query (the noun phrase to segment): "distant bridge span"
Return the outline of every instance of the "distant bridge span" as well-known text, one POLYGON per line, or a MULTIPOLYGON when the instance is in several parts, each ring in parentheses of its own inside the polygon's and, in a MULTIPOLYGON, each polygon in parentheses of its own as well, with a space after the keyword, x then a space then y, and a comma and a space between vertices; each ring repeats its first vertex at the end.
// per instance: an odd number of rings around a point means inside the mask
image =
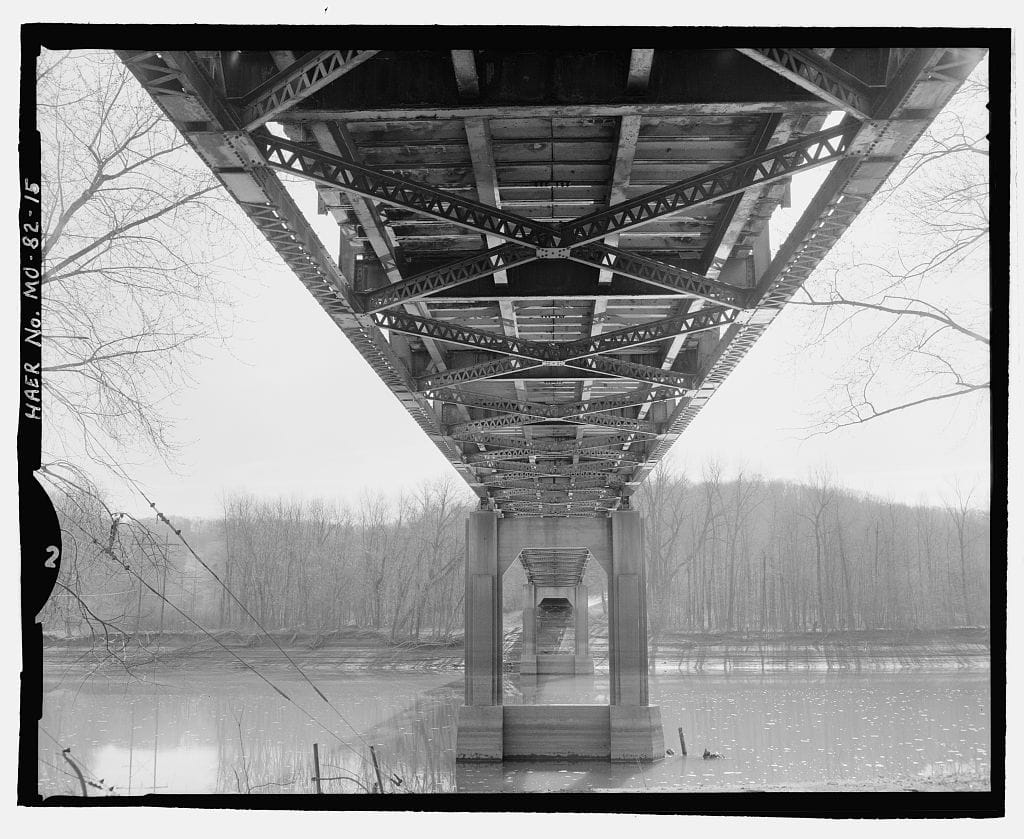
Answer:
POLYGON ((467 525, 467 699, 460 718, 459 756, 493 758, 544 746, 558 755, 658 758, 662 727, 647 702, 645 593, 638 518, 628 499, 845 231, 984 54, 965 48, 780 48, 763 49, 427 50, 220 51, 122 50, 118 54, 301 281, 478 495, 481 507, 467 525), (546 587, 579 587, 585 556, 602 556, 609 576, 612 703, 607 715, 579 712, 578 723, 501 708, 501 573, 497 534, 529 533, 511 522, 543 517, 549 542, 529 545, 527 609, 531 616, 546 587), (791 176, 830 163, 831 171, 774 257, 768 243, 768 218, 786 200, 791 176), (326 252, 276 173, 309 178, 318 184, 320 209, 333 215, 341 228, 338 259, 326 252))

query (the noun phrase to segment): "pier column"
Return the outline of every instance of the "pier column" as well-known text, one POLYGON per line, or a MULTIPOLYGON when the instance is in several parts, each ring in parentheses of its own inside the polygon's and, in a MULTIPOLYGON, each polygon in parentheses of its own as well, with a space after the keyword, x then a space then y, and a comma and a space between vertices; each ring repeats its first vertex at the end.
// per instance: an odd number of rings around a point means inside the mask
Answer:
POLYGON ((622 510, 611 513, 611 568, 608 577, 609 601, 609 627, 611 760, 658 759, 664 756, 664 742, 659 708, 649 705, 647 658, 647 627, 645 573, 642 543, 640 511, 622 510))
POLYGON ((520 670, 520 675, 537 675, 536 610, 536 586, 529 582, 523 585, 524 597, 521 663, 520 670))
POLYGON ((575 670, 576 674, 590 674, 594 672, 593 660, 590 655, 589 644, 588 590, 586 585, 580 583, 575 588, 574 608, 575 612, 575 670))
POLYGON ((465 617, 464 647, 465 651, 465 704, 459 708, 456 752, 459 759, 475 759, 492 760, 502 758, 502 593, 497 548, 498 514, 490 511, 477 511, 469 514, 467 523, 465 617))

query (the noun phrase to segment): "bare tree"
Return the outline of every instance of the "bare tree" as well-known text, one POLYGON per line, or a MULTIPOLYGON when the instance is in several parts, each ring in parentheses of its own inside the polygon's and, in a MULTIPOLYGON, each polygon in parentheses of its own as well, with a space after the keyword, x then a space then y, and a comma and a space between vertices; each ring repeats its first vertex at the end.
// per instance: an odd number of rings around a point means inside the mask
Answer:
POLYGON ((648 630, 651 647, 649 659, 653 669, 657 656, 659 643, 670 622, 670 611, 673 600, 672 591, 676 576, 688 562, 681 554, 680 538, 686 518, 684 499, 688 486, 684 477, 672 474, 661 462, 641 487, 639 500, 645 516, 645 536, 648 600, 648 630))
POLYGON ((70 638, 86 636, 93 642, 89 652, 98 666, 108 661, 115 661, 130 673, 133 667, 153 660, 154 654, 139 627, 151 610, 160 608, 153 596, 143 597, 147 591, 165 590, 169 571, 175 571, 167 542, 149 524, 123 512, 115 512, 108 504, 102 492, 81 469, 67 462, 56 462, 43 467, 39 475, 52 492, 62 525, 63 557, 54 593, 40 612, 40 619, 47 632, 70 638))
POLYGON ((189 364, 207 341, 224 338, 230 307, 220 281, 225 270, 245 267, 257 250, 256 237, 246 231, 237 208, 117 58, 107 52, 44 52, 37 65, 38 124, 42 153, 43 354, 44 392, 48 414, 44 446, 53 458, 66 454, 104 463, 111 459, 93 441, 98 437, 118 445, 144 446, 167 458, 175 449, 166 405, 188 377, 189 364))
POLYGON ((964 493, 959 486, 954 489, 955 498, 946 502, 945 509, 955 529, 956 553, 959 561, 960 583, 964 620, 966 625, 972 625, 972 613, 968 582, 968 566, 971 546, 975 539, 972 524, 972 510, 970 505, 972 492, 964 493))
POLYGON ((815 422, 816 434, 877 419, 919 405, 985 393, 989 387, 988 350, 988 131, 986 66, 983 62, 913 148, 851 232, 851 242, 829 258, 795 304, 813 309, 811 344, 846 342, 856 348, 843 365, 843 373, 828 395, 828 406, 815 422), (856 246, 858 229, 868 230, 872 245, 870 254, 862 254, 856 246), (877 246, 879 238, 892 240, 886 248, 877 246))

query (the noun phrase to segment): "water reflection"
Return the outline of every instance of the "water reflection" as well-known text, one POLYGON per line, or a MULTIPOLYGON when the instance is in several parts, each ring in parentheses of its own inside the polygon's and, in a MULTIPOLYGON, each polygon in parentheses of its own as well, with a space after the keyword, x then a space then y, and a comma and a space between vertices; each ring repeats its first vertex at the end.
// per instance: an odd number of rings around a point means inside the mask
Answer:
POLYGON ((592 704, 607 705, 609 701, 608 673, 570 676, 546 676, 528 675, 513 677, 506 687, 504 703, 509 704, 592 704))
MULTIPOLYGON (((651 680, 651 702, 660 704, 667 745, 678 753, 655 765, 550 762, 458 765, 454 761, 456 709, 463 699, 461 674, 365 674, 320 680, 320 686, 346 719, 342 722, 304 683, 280 675, 276 680, 293 700, 315 714, 311 720, 278 694, 242 674, 212 671, 186 679, 180 673, 157 674, 157 681, 143 684, 90 680, 86 685, 47 683, 42 724, 84 765, 88 776, 121 795, 154 792, 315 792, 312 744, 318 742, 324 793, 357 793, 372 789, 376 781, 367 746, 376 745, 387 791, 440 792, 775 789, 854 788, 864 784, 900 789, 942 784, 948 789, 990 783, 989 674, 706 676, 664 676, 651 680), (684 730, 690 757, 680 757, 677 731, 684 730), (704 761, 699 757, 705 748, 724 754, 723 760, 704 761)), ((508 677, 507 703, 607 703, 607 673, 593 677, 508 677)), ((79 785, 54 743, 40 736, 40 789, 43 794, 79 794, 79 785)))

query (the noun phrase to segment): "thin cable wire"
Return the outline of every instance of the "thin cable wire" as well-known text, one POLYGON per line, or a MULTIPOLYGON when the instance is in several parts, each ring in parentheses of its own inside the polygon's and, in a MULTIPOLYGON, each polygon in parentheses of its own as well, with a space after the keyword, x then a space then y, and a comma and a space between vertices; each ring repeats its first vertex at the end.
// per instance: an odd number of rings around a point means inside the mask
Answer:
POLYGON ((70 521, 102 552, 111 557, 114 561, 137 579, 139 583, 177 612, 187 621, 193 625, 264 682, 346 748, 350 750, 367 764, 369 760, 360 752, 345 741, 318 718, 297 702, 251 664, 243 659, 218 639, 208 630, 172 602, 147 582, 111 549, 103 545, 81 525, 72 520, 70 521))
MULTIPOLYGON (((102 784, 104 779, 101 778, 84 763, 84 761, 76 756, 75 759, 79 766, 89 775, 93 778, 95 783, 88 781, 86 782, 94 785, 102 784)), ((71 751, 71 747, 66 747, 56 738, 39 722, 38 727, 60 750, 62 754, 71 751)))
MULTIPOLYGON (((107 455, 108 460, 121 475, 139 494, 156 514, 159 520, 169 528, 195 559, 217 582, 232 599, 274 645, 317 694, 368 749, 371 745, 362 734, 349 721, 269 632, 249 609, 235 594, 212 568, 202 559, 183 535, 180 529, 175 527, 169 518, 161 512, 135 479, 122 468, 104 444, 89 432, 92 441, 107 455)), ((393 776, 399 779, 399 786, 404 781, 385 758, 378 756, 378 761, 383 764, 393 776)))
MULTIPOLYGON (((107 455, 108 461, 139 494, 156 514, 159 520, 169 528, 195 559, 217 582, 222 588, 273 644, 317 694, 368 749, 371 745, 362 734, 349 721, 269 632, 249 609, 235 594, 220 577, 197 553, 178 528, 157 508, 156 504, 145 492, 136 480, 123 469, 103 443, 92 434, 87 432, 92 441, 107 455)), ((383 757, 379 757, 379 762, 383 763, 396 778, 402 779, 383 757)))
MULTIPOLYGON (((77 783, 80 782, 78 777, 72 773, 48 761, 41 757, 37 757, 38 762, 50 767, 55 770, 67 776, 77 783)), ((116 789, 121 788, 116 785, 104 786, 97 782, 87 779, 83 780, 87 786, 106 792, 111 793, 116 789)))

